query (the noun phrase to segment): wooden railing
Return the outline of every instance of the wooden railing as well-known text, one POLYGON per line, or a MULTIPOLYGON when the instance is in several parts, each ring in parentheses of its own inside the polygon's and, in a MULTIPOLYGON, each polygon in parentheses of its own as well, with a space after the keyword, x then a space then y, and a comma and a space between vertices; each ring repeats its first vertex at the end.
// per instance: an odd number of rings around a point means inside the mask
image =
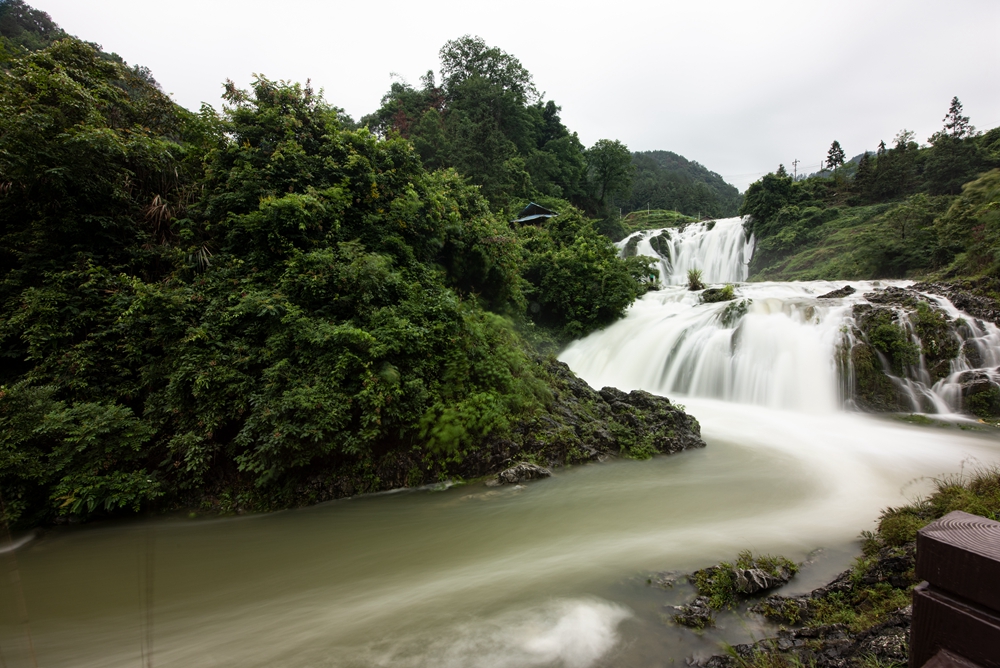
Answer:
POLYGON ((917 537, 916 577, 924 581, 914 589, 909 668, 944 668, 952 666, 967 668, 1000 668, 1000 523, 956 510, 920 530, 917 537))

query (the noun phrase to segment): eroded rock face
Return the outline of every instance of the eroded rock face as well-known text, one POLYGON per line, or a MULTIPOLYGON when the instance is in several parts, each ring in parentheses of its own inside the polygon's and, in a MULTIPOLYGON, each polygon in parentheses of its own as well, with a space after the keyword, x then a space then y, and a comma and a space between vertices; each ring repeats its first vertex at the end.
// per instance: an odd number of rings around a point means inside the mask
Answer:
POLYGON ((550 477, 552 474, 549 469, 526 462, 521 462, 516 465, 509 468, 497 474, 495 479, 487 482, 487 486, 497 486, 505 484, 517 484, 526 481, 550 477))

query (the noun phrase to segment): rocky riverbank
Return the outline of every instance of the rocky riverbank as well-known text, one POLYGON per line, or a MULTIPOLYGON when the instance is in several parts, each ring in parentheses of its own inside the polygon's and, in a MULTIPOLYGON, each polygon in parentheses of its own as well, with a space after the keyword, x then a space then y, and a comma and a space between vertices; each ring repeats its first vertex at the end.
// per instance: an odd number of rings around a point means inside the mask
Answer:
POLYGON ((567 365, 552 358, 539 357, 535 360, 546 376, 548 395, 545 408, 511 426, 505 433, 491 435, 478 446, 445 458, 431 458, 420 452, 396 452, 311 477, 295 491, 294 505, 304 505, 327 500, 403 487, 415 487, 452 479, 473 479, 498 474, 522 462, 549 469, 618 457, 645 459, 657 454, 669 454, 704 446, 698 421, 669 399, 638 390, 627 393, 609 386, 596 391, 569 369, 567 365))
MULTIPOLYGON (((747 588, 733 588, 729 603, 742 615, 765 619, 779 626, 772 636, 755 642, 726 646, 725 652, 690 663, 701 668, 797 668, 805 665, 820 668, 903 668, 908 660, 912 591, 915 584, 916 534, 920 528, 954 510, 960 510, 993 519, 1000 517, 1000 468, 989 468, 965 477, 937 481, 936 492, 909 505, 883 510, 876 532, 862 532, 862 552, 851 569, 840 574, 829 583, 806 594, 794 596, 776 594, 760 597, 769 587, 758 589, 756 601, 749 600, 755 594, 747 588)), ((725 563, 688 576, 700 587, 698 573, 728 571, 734 574, 740 570, 725 563)), ((710 599, 705 599, 703 607, 713 607, 710 599)), ((773 566, 781 558, 770 558, 773 566)), ((674 623, 685 622, 675 616, 674 623)))

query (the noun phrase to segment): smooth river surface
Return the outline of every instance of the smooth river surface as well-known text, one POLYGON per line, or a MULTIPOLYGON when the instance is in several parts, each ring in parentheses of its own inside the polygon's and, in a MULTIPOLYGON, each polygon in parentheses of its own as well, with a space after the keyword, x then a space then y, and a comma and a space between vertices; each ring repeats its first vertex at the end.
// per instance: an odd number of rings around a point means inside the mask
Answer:
MULTIPOLYGON (((34 651, 39 666, 93 667, 142 666, 667 666, 716 649, 720 640, 739 642, 762 630, 722 617, 720 630, 701 636, 662 621, 686 589, 665 592, 645 585, 644 572, 700 568, 748 548, 802 560, 819 547, 824 550, 795 586, 806 590, 848 565, 860 530, 871 528, 880 508, 907 500, 929 489, 927 478, 998 460, 997 437, 950 428, 920 427, 854 414, 807 415, 705 399, 687 399, 688 408, 701 420, 708 448, 642 462, 620 461, 557 470, 555 477, 518 488, 491 489, 478 485, 360 497, 295 511, 228 519, 178 519, 99 525, 49 532, 15 552, 34 651)), ((0 647, 7 667, 33 665, 14 590, 6 577, 0 586, 0 647)), ((10 568, 10 553, 0 556, 10 568)))

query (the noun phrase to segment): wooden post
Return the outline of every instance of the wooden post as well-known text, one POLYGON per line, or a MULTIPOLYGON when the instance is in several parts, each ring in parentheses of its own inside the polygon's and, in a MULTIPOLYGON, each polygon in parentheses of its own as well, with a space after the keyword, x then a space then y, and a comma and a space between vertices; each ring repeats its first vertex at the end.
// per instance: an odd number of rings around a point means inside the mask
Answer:
POLYGON ((924 581, 914 589, 911 631, 909 668, 958 666, 1000 668, 1000 523, 956 510, 922 529, 917 538, 916 576, 924 581))

